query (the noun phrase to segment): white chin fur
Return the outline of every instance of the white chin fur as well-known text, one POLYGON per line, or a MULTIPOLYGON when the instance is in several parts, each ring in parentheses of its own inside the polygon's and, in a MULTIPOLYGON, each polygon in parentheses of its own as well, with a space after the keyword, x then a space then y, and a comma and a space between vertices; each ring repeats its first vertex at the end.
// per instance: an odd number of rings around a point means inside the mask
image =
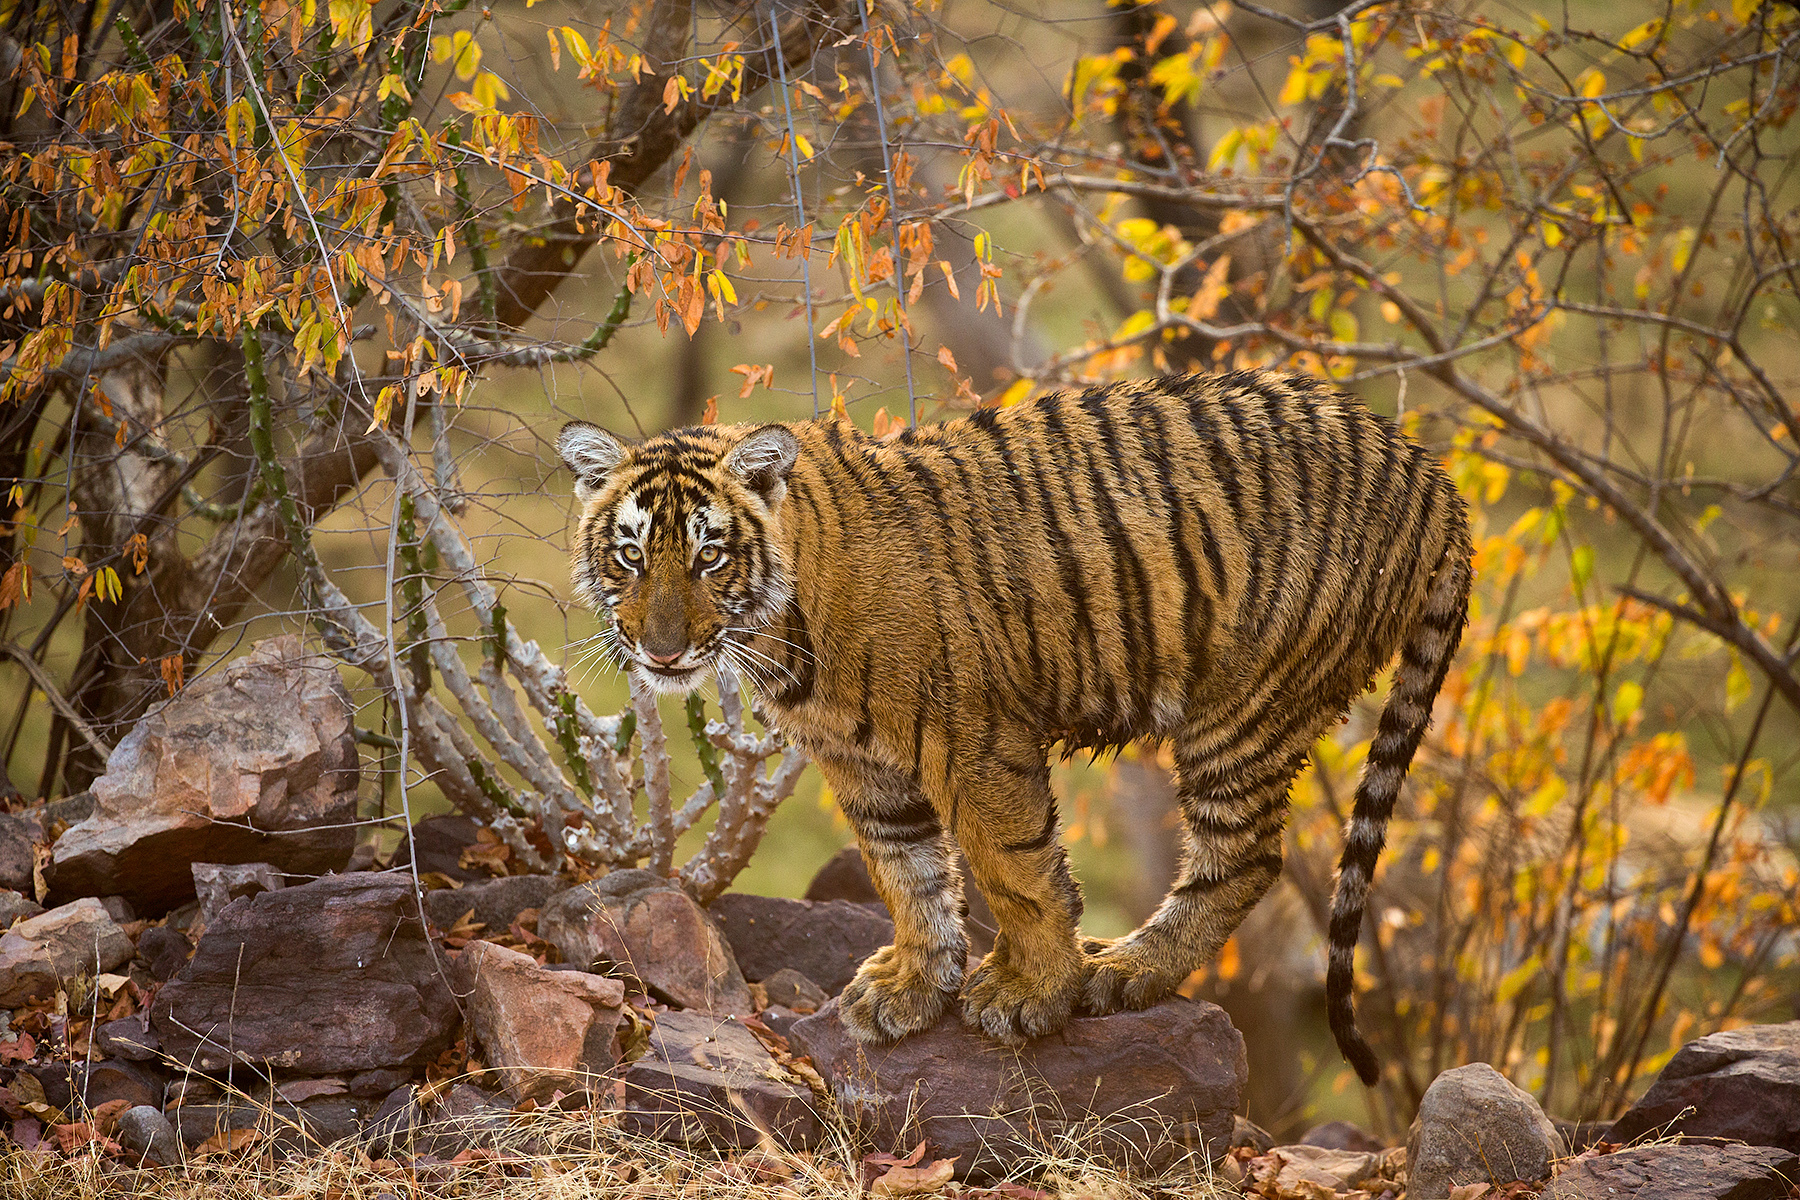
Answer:
POLYGON ((631 667, 634 677, 646 684, 659 694, 674 695, 686 695, 698 690, 712 672, 712 663, 703 663, 684 677, 676 677, 663 675, 634 662, 631 667))

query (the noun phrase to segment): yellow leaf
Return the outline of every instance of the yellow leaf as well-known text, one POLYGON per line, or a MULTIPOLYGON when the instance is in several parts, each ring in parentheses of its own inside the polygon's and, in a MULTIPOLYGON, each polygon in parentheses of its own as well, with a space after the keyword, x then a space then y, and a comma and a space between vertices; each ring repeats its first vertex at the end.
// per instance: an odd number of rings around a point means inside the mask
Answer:
POLYGON ((1294 64, 1278 97, 1278 103, 1285 106, 1291 106, 1303 102, 1307 96, 1310 80, 1310 71, 1304 63, 1297 59, 1290 59, 1294 64))
POLYGON ((1615 724, 1624 725, 1641 709, 1644 693, 1642 685, 1634 681, 1626 681, 1621 683, 1615 693, 1611 707, 1612 718, 1615 724))
MULTIPOLYGON (((454 72, 459 79, 466 81, 474 79, 482 58, 482 51, 472 32, 467 30, 458 30, 447 37, 441 36, 433 38, 433 59, 438 62, 450 62, 454 72)), ((333 0, 334 7, 338 0, 333 0)))
POLYGON ((499 101, 509 99, 510 93, 503 81, 491 71, 482 71, 476 76, 472 91, 475 99, 485 107, 494 108, 499 101))
POLYGON ((1496 990, 1496 998, 1499 1003, 1509 1003, 1523 990, 1542 969, 1542 959, 1540 955, 1535 954, 1503 976, 1496 990))
POLYGON ((1020 378, 1007 387, 997 400, 1000 407, 1008 407, 1018 404, 1030 396, 1034 386, 1033 381, 1028 378, 1020 378))

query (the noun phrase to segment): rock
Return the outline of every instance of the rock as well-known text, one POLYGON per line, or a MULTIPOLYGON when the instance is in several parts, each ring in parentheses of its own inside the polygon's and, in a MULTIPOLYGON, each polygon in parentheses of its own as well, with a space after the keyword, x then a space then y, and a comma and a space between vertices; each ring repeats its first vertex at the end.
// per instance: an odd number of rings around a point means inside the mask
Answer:
POLYGON ((394 1068, 380 1068, 356 1073, 347 1081, 350 1094, 362 1097, 387 1097, 395 1091, 410 1084, 414 1073, 410 1069, 394 1068))
POLYGON ((537 932, 557 947, 566 963, 607 973, 628 972, 642 982, 652 996, 679 1007, 720 1015, 748 1016, 753 1010, 748 990, 731 949, 707 914, 679 887, 647 870, 616 871, 598 880, 561 892, 543 906, 537 932))
POLYGON ((515 1100, 548 1098, 557 1090, 569 1093, 594 1090, 594 1077, 614 1067, 613 1041, 626 994, 622 981, 577 971, 556 971, 540 966, 531 956, 488 942, 471 942, 457 959, 455 973, 458 994, 466 998, 468 1022, 483 1050, 483 1062, 499 1073, 505 1091, 515 1100))
POLYGON ((213 1103, 193 1103, 172 1107, 167 1111, 180 1141, 190 1150, 222 1132, 255 1128, 267 1134, 269 1147, 283 1153, 302 1151, 360 1135, 363 1122, 371 1117, 375 1106, 367 1100, 340 1092, 308 1096, 296 1103, 265 1084, 259 1086, 246 1096, 228 1096, 213 1103))
POLYGON ((44 1091, 46 1102, 67 1112, 70 1119, 82 1119, 80 1115, 113 1101, 126 1100, 131 1106, 146 1105, 163 1106, 167 1084, 161 1075, 139 1063, 117 1060, 103 1060, 90 1063, 55 1062, 28 1066, 23 1070, 37 1078, 44 1091))
POLYGON ((1330 1149, 1378 1154, 1387 1148, 1381 1141, 1352 1123, 1340 1120, 1323 1123, 1307 1131, 1300 1140, 1301 1145, 1330 1149))
POLYGON ((721 1150, 754 1148, 770 1136, 787 1149, 800 1150, 816 1146, 823 1134, 809 1086, 783 1070, 753 1033, 739 1023, 696 1012, 659 1012, 647 1052, 623 1070, 626 1110, 621 1119, 626 1132, 663 1140, 704 1145, 721 1150))
POLYGON ((151 926, 138 935, 137 956, 144 961, 153 977, 161 983, 173 978, 188 963, 194 947, 185 934, 179 930, 163 926, 151 926))
POLYGON ((160 1059, 160 1041, 154 1031, 146 1029, 140 1017, 128 1017, 102 1024, 95 1030, 93 1041, 96 1048, 109 1058, 138 1062, 151 1062, 160 1059))
POLYGON ((489 935, 504 934, 525 909, 540 909, 564 886, 563 882, 550 875, 522 875, 481 880, 457 889, 439 889, 428 891, 425 897, 427 915, 433 924, 444 930, 450 930, 463 915, 473 910, 472 920, 480 923, 489 935))
POLYGON ((11 1008, 32 998, 53 996, 60 980, 110 971, 128 961, 133 953, 131 941, 96 899, 85 898, 19 921, 0 938, 0 1008, 11 1008))
POLYGON ((1274 1148, 1269 1152, 1277 1169, 1274 1178, 1274 1194, 1280 1196, 1306 1196, 1311 1194, 1304 1185, 1316 1185, 1325 1189, 1320 1195, 1330 1195, 1354 1189, 1377 1174, 1381 1161, 1375 1153, 1340 1150, 1302 1144, 1274 1148))
POLYGON ((28 894, 34 892, 35 845, 47 841, 40 816, 35 809, 19 813, 0 812, 0 888, 28 894))
POLYGON ((354 845, 359 768, 349 696, 330 658, 305 654, 297 637, 287 635, 260 642, 247 656, 189 686, 142 718, 112 751, 105 774, 94 783, 94 813, 57 839, 49 882, 53 899, 120 892, 146 913, 162 913, 195 894, 189 863, 270 862, 291 873, 313 875, 343 867, 354 845))
POLYGON ((937 1158, 957 1157, 957 1174, 978 1179, 1003 1174, 1079 1128, 1083 1150, 1130 1170, 1160 1171, 1192 1151, 1215 1159, 1231 1145, 1236 1109, 1248 1075, 1244 1042, 1220 1008, 1207 1002, 1175 998, 1142 1011, 1072 1019, 1063 1031, 1013 1050, 965 1028, 956 1014, 948 1014, 932 1029, 889 1046, 866 1046, 852 1040, 839 1021, 837 1000, 792 1027, 787 1035, 794 1054, 808 1055, 827 1080, 841 1108, 880 1147, 909 1147, 926 1138, 937 1158))
POLYGON ((729 943, 746 978, 760 981, 787 967, 798 970, 833 996, 849 983, 863 960, 894 940, 893 923, 865 906, 844 900, 810 901, 727 893, 713 901, 710 910, 729 943))
POLYGON ((199 904, 199 920, 209 925, 230 901, 285 887, 285 875, 270 863, 194 863, 191 867, 196 897, 199 904))
POLYGON ((1534 1098, 1511 1083, 1486 1063, 1476 1063, 1442 1072, 1426 1091, 1408 1144, 1409 1200, 1446 1200, 1454 1186, 1477 1183, 1500 1184, 1543 1179, 1549 1175, 1551 1162, 1566 1153, 1561 1138, 1534 1098))
POLYGON ((44 911, 43 907, 19 892, 0 887, 0 932, 4 931, 19 920, 38 915, 44 911))
POLYGON ((1230 1141, 1231 1148, 1248 1147, 1258 1155, 1266 1154, 1274 1147, 1273 1137, 1258 1125, 1241 1116, 1235 1116, 1230 1141))
POLYGON ((434 1101, 424 1103, 420 1089, 409 1085, 391 1095, 364 1124, 359 1141, 370 1156, 395 1158, 422 1153, 449 1160, 463 1149, 494 1146, 505 1135, 511 1122, 511 1110, 488 1093, 465 1083, 457 1083, 434 1101))
POLYGON ((1666 1144, 1617 1151, 1602 1155, 1585 1154, 1571 1163, 1543 1193, 1543 1200, 1783 1200, 1793 1194, 1794 1182, 1800 1180, 1800 1160, 1793 1152, 1776 1147, 1734 1145, 1666 1144))
POLYGON ((828 993, 810 978, 793 968, 783 968, 759 982, 765 997, 770 1005, 778 1005, 805 1015, 815 1012, 829 999, 828 993))
POLYGON ((156 1106, 140 1105, 127 1110, 119 1116, 114 1137, 133 1159, 136 1165, 169 1166, 182 1161, 182 1145, 176 1129, 156 1106))
MULTIPOLYGON (((876 906, 883 917, 890 915, 875 888, 859 849, 853 844, 841 850, 816 873, 804 895, 805 899, 818 901, 841 900, 876 906)), ((994 947, 996 923, 989 905, 972 880, 966 861, 959 852, 957 859, 958 868, 962 876, 966 906, 965 928, 973 955, 984 955, 994 947)))
POLYGON ((221 1070, 232 1061, 267 1063, 296 1073, 321 1075, 428 1062, 450 1043, 457 1017, 453 996, 418 920, 410 880, 396 875, 362 873, 330 877, 232 902, 204 934, 193 958, 156 996, 151 1020, 167 1055, 202 1070, 221 1070))
POLYGON ((107 895, 99 898, 103 907, 116 923, 123 925, 135 921, 138 916, 136 909, 127 898, 121 895, 107 895))
POLYGON ((1605 1140, 1627 1144, 1652 1132, 1728 1139, 1800 1152, 1800 1020, 1783 1024, 1753 1026, 1713 1034, 1687 1044, 1673 1056, 1646 1094, 1613 1125, 1605 1140))

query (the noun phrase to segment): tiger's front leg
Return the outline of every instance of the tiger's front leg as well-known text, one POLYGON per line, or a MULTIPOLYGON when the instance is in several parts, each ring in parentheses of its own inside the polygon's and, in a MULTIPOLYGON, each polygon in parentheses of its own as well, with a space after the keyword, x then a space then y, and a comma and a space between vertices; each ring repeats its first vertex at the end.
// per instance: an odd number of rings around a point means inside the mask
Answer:
POLYGON ((1058 833, 1058 819, 1042 749, 1025 739, 1016 746, 1004 745, 959 773, 960 798, 956 833, 975 879, 995 915, 998 931, 994 948, 971 974, 962 994, 964 1023, 1002 1041, 1016 1043, 1062 1030, 1080 997, 1085 969, 1076 938, 1083 902, 1058 833))
POLYGON ((968 950, 962 922, 962 888, 946 833, 932 804, 903 773, 858 762, 816 759, 853 828, 873 882, 895 921, 895 941, 865 960, 840 999, 841 1020, 853 1036, 867 1042, 889 1042, 934 1026, 962 986, 968 950))

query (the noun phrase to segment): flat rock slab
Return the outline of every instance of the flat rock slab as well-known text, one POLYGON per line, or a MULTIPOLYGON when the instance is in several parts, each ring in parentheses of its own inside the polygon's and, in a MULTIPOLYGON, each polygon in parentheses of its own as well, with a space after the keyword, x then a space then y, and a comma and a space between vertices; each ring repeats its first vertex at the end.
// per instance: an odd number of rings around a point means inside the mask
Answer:
POLYGON ((448 931, 466 914, 472 914, 472 920, 481 924, 488 935, 504 935, 525 909, 541 909, 551 898, 565 887, 565 882, 548 875, 524 875, 490 879, 469 883, 458 889, 446 888, 428 891, 425 898, 427 915, 433 924, 448 931))
POLYGON ((150 1018, 165 1054, 204 1070, 223 1070, 231 1061, 272 1065, 295 1073, 321 1075, 427 1062, 448 1045, 458 1018, 453 997, 419 922, 409 879, 399 876, 357 872, 231 902, 202 937, 192 960, 158 993, 150 1018))
POLYGON ((777 1063, 769 1051, 742 1023, 701 1013, 672 1011, 657 1014, 647 1053, 623 1068, 623 1089, 626 1110, 621 1119, 624 1129, 642 1136, 727 1150, 755 1148, 771 1137, 790 1150, 810 1149, 820 1142, 823 1128, 816 1114, 812 1090, 777 1063))
POLYGON ((132 959, 133 944, 98 899, 85 898, 18 921, 0 939, 0 1008, 9 1008, 33 999, 53 996, 61 981, 78 976, 110 971, 132 959))
POLYGON ((1515 1086, 1489 1064, 1475 1063, 1442 1072, 1425 1091, 1408 1146, 1408 1200, 1446 1200, 1458 1186, 1483 1183, 1498 1185, 1520 1181, 1533 1182, 1550 1176, 1552 1162, 1566 1153, 1561 1137, 1532 1096, 1515 1086))
POLYGON ((191 863, 266 862, 298 875, 342 869, 354 845, 359 766, 350 699, 331 658, 304 653, 299 638, 287 635, 260 642, 249 655, 192 684, 139 721, 112 751, 105 774, 94 783, 94 813, 57 839, 49 880, 52 900, 121 893, 146 916, 165 912, 195 896, 191 863))
POLYGON ((631 869, 614 872, 598 880, 559 893, 542 908, 537 932, 559 949, 565 963, 610 974, 626 971, 641 981, 651 996, 680 1008, 708 1012, 719 1017, 748 1015, 754 1010, 748 988, 731 949, 706 911, 675 884, 647 870, 631 869))
POLYGON ((959 1177, 988 1178, 1067 1140, 1130 1171, 1160 1171, 1191 1152, 1213 1159, 1227 1152, 1248 1071, 1244 1041, 1222 1009, 1207 1002, 1175 998, 1139 1012, 1073 1019, 1062 1032, 1015 1049, 969 1030, 950 1014, 931 1030, 883 1047, 854 1042, 839 1020, 837 1000, 788 1029, 793 1053, 809 1055, 834 1092, 839 1106, 880 1148, 904 1153, 923 1138, 933 1158, 956 1157, 959 1177))
POLYGON ((1654 1131, 1697 1137, 1713 1137, 1800 1152, 1800 1020, 1783 1024, 1752 1026, 1714 1034, 1687 1044, 1673 1056, 1646 1094, 1614 1124, 1606 1140, 1626 1144, 1654 1131))
POLYGON ((523 953, 482 940, 470 943, 457 958, 454 975, 459 995, 465 996, 469 1023, 483 1051, 483 1062, 499 1073, 505 1090, 514 1099, 547 1099, 556 1091, 571 1093, 591 1089, 595 1076, 614 1067, 613 1039, 626 996, 622 981, 582 972, 547 969, 523 953))
POLYGON ((730 944, 745 978, 758 982, 790 967, 820 985, 828 995, 836 995, 850 982, 862 960, 893 941, 894 926, 885 915, 867 906, 845 900, 811 901, 728 893, 715 899, 709 909, 730 944))
POLYGON ((1800 1184, 1800 1157, 1779 1148, 1758 1146, 1677 1144, 1640 1147, 1603 1155, 1583 1155, 1568 1166, 1543 1194, 1544 1200, 1786 1200, 1800 1184))

